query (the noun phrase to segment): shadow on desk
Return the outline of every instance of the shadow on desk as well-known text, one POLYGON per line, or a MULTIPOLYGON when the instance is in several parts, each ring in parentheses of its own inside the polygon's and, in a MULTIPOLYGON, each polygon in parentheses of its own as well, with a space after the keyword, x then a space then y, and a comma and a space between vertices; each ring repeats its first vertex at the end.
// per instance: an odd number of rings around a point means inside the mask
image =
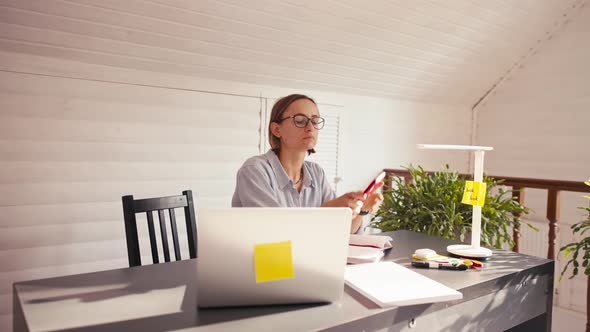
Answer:
MULTIPOLYGON (((158 292, 163 290, 170 291, 178 291, 179 306, 178 311, 159 315, 152 315, 125 320, 81 326, 73 328, 59 329, 61 331, 160 331, 190 328, 238 320, 291 312, 329 305, 324 303, 235 307, 198 309, 197 304, 196 269, 185 266, 194 262, 178 262, 166 263, 167 272, 161 274, 162 265, 145 266, 139 267, 143 270, 139 273, 132 268, 119 269, 100 274, 100 278, 94 278, 95 273, 75 275, 64 278, 53 278, 36 281, 32 288, 46 294, 35 299, 23 301, 26 305, 45 304, 56 302, 73 300, 85 303, 107 301, 125 297, 132 298, 136 295, 154 293, 153 297, 141 297, 138 301, 159 301, 158 292), (51 295, 52 289, 60 289, 59 294, 51 295), (160 273, 155 273, 150 269, 159 269, 160 273)), ((130 300, 128 305, 132 305, 134 300, 130 300)), ((113 310, 126 309, 113 307, 113 310)), ((103 311, 102 315, 109 314, 103 311)))
MULTIPOLYGON (((188 285, 185 278, 158 278, 154 283, 153 277, 145 278, 134 278, 132 283, 129 282, 128 275, 136 268, 125 268, 116 270, 109 274, 101 274, 100 279, 91 277, 94 273, 81 274, 69 276, 66 278, 59 277, 40 280, 35 281, 34 288, 43 291, 46 286, 48 290, 58 288, 61 294, 52 296, 50 291, 47 291, 47 295, 31 300, 24 301, 27 304, 36 304, 68 300, 77 300, 80 302, 96 302, 108 300, 132 294, 142 294, 151 292, 156 290, 169 289, 188 285)), ((150 270, 157 267, 157 265, 142 266, 145 276, 150 276, 150 270)), ((170 268, 170 273, 174 274, 178 272, 174 263, 167 263, 170 268)))
POLYGON ((213 309, 202 309, 192 308, 187 310, 199 311, 199 313, 194 315, 188 315, 184 312, 161 315, 116 322, 87 326, 76 328, 58 330, 63 332, 70 331, 118 331, 141 331, 152 332, 185 329, 237 320, 290 312, 316 307, 326 304, 314 304, 308 305, 262 306, 258 307, 213 309))

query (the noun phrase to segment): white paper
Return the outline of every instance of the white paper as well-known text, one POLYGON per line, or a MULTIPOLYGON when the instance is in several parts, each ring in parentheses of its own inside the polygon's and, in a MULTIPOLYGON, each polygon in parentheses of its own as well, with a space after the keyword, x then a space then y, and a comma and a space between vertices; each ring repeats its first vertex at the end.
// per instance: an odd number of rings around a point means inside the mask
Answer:
MULTIPOLYGON (((440 283, 402 266, 392 262, 380 262, 378 263, 351 265, 347 266, 345 272, 345 278, 346 284, 382 307, 414 305, 415 304, 439 302, 461 299, 463 294, 440 283)), ((461 271, 445 271, 448 273, 466 273, 461 271)))

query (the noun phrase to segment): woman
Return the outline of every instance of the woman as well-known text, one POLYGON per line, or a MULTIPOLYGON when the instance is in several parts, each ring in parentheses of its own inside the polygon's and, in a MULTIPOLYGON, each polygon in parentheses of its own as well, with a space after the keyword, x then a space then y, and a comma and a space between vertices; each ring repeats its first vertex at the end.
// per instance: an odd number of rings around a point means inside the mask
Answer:
POLYGON ((249 158, 238 171, 236 187, 232 201, 232 207, 350 207, 354 213, 351 225, 351 233, 357 232, 362 222, 362 215, 372 212, 383 199, 382 194, 374 192, 384 184, 379 182, 367 196, 360 192, 350 192, 338 197, 330 187, 323 170, 317 163, 305 161, 306 154, 316 153, 314 148, 317 142, 318 132, 324 125, 324 119, 320 117, 319 111, 314 100, 304 95, 292 94, 278 100, 273 106, 268 131, 271 148, 266 154, 249 158))

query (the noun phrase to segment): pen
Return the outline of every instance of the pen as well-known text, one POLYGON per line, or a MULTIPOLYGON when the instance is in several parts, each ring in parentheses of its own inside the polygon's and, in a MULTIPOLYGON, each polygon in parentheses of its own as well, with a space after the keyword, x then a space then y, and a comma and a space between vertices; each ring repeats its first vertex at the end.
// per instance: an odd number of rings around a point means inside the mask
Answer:
POLYGON ((444 269, 449 270, 459 270, 463 271, 468 269, 468 266, 464 264, 439 263, 434 262, 416 261, 412 261, 412 266, 422 268, 444 269))

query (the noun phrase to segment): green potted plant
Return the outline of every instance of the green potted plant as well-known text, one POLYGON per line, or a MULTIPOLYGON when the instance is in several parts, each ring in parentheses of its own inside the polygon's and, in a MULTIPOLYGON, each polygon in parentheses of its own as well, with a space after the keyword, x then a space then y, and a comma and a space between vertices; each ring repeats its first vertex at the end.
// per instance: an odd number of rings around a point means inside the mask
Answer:
MULTIPOLYGON (((584 269, 584 274, 590 277, 590 267, 589 263, 590 257, 590 237, 588 235, 577 242, 569 243, 561 248, 559 252, 564 252, 564 256, 567 258, 573 253, 572 257, 568 260, 561 273, 560 280, 571 265, 573 268, 570 279, 574 277, 578 274, 580 267, 584 269), (578 260, 581 253, 582 257, 582 261, 581 266, 578 260)), ((590 215, 585 219, 571 226, 574 235, 576 234, 583 235, 590 229, 590 215)), ((578 208, 586 211, 586 212, 590 213, 590 207, 582 206, 578 208)), ((586 185, 590 186, 590 180, 585 182, 586 185)), ((590 196, 584 196, 585 198, 590 200, 590 196)))
MULTIPOLYGON (((393 177, 391 188, 384 191, 384 200, 369 226, 383 231, 404 230, 411 230, 450 239, 465 240, 466 234, 470 233, 472 222, 472 206, 461 203, 466 179, 445 165, 442 171, 431 173, 424 172, 424 168, 411 166, 407 167, 413 178, 413 183, 405 183, 402 178, 393 177)), ((520 227, 521 223, 520 215, 529 213, 528 209, 512 198, 512 191, 501 186, 501 182, 484 176, 484 181, 487 187, 485 203, 482 209, 481 244, 485 246, 501 248, 505 243, 512 247, 514 243, 510 227, 520 227)), ((535 228, 527 223, 528 227, 535 228)))

